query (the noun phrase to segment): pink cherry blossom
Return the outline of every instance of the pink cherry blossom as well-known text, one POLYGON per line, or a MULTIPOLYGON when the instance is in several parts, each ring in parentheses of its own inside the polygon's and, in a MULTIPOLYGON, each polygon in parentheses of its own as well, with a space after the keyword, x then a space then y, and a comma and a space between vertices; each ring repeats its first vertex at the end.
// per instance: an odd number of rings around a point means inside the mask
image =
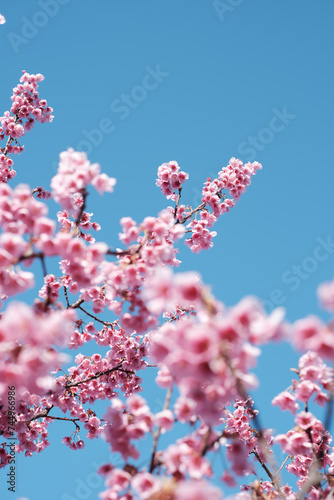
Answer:
POLYGON ((51 181, 52 197, 61 205, 63 209, 68 210, 70 214, 75 216, 79 213, 80 209, 84 202, 83 195, 87 186, 91 183, 101 195, 104 191, 112 191, 116 181, 105 174, 100 174, 100 165, 96 163, 92 165, 89 161, 86 154, 82 152, 77 152, 70 148, 60 154, 60 159, 58 171, 51 181))
POLYGON ((283 392, 276 396, 272 401, 272 405, 277 406, 283 411, 288 410, 293 414, 295 414, 299 407, 295 397, 287 391, 283 391, 283 392))
POLYGON ((156 185, 161 188, 162 193, 169 199, 176 200, 177 196, 176 197, 175 191, 181 189, 184 182, 188 179, 189 175, 186 173, 180 170, 178 163, 174 161, 169 161, 171 162, 161 164, 158 169, 158 178, 156 182, 156 185))
POLYGON ((145 500, 149 500, 155 492, 156 493, 160 488, 160 481, 151 474, 146 472, 142 472, 135 475, 132 480, 131 485, 135 492, 139 495, 141 499, 145 500))
POLYGON ((334 312, 334 281, 330 281, 332 282, 327 282, 323 283, 318 287, 317 292, 318 297, 322 306, 323 307, 327 310, 331 312, 334 312))
MULTIPOLYGON (((67 427, 61 442, 71 450, 83 450, 87 440, 103 438, 118 462, 104 464, 99 470, 106 482, 106 489, 98 495, 105 500, 217 500, 222 498, 222 490, 209 482, 216 472, 213 462, 220 456, 223 469, 219 473, 225 489, 241 482, 243 491, 233 497, 238 500, 253 498, 299 500, 301 491, 308 500, 331 498, 333 491, 334 451, 328 418, 320 422, 318 407, 332 402, 334 369, 323 359, 334 360, 333 324, 311 315, 290 325, 284 322, 284 311, 281 307, 267 314, 260 300, 250 295, 229 308, 216 299, 196 272, 173 272, 179 264, 179 245, 182 238, 194 253, 210 249, 217 232, 212 230, 221 215, 231 210, 249 186, 253 177, 262 167, 258 162, 245 164, 234 157, 215 177, 204 182, 200 204, 192 208, 184 198, 187 175, 174 160, 158 167, 157 185, 173 204, 137 223, 130 217, 122 217, 119 241, 124 248, 117 249, 117 238, 107 243, 98 240, 100 225, 87 210, 91 186, 101 194, 113 191, 116 180, 102 172, 99 164, 90 162, 86 154, 69 149, 61 154, 58 172, 51 181, 52 200, 59 204, 56 220, 48 213, 47 202, 51 194, 41 186, 34 188, 21 184, 12 189, 8 184, 15 175, 12 156, 23 151, 20 141, 36 122, 52 122, 52 110, 38 94, 38 85, 45 77, 24 72, 13 92, 11 108, 0 117, 0 185, 0 298, 3 308, 0 318, 0 467, 8 467, 10 460, 6 447, 11 411, 7 402, 9 388, 15 386, 16 402, 15 411, 16 451, 28 457, 49 447, 49 427, 60 419, 67 427), (261 425, 261 415, 249 394, 259 384, 254 372, 262 345, 283 340, 304 352, 293 371, 291 384, 271 401, 280 411, 289 410, 294 416, 290 430, 281 434, 261 425), (159 399, 153 403, 139 394, 143 389, 142 370, 152 374, 159 387, 159 399), (11 301, 11 296, 26 290, 33 287, 31 305, 11 301), (279 445, 286 458, 276 469, 273 444, 279 445), (74 360, 67 366, 66 349, 72 349, 74 360), (106 404, 105 414, 99 409, 102 401, 106 404)), ((318 288, 319 301, 329 312, 333 311, 333 282, 326 282, 318 288)))
POLYGON ((203 481, 196 481, 185 481, 180 483, 177 487, 175 493, 175 500, 206 500, 210 497, 210 500, 222 500, 222 494, 220 490, 216 487, 209 484, 203 481))
POLYGON ((157 424, 161 429, 162 433, 164 433, 172 428, 174 423, 174 418, 173 414, 171 410, 166 409, 160 412, 159 412, 155 415, 155 419, 157 424))
POLYGON ((333 332, 332 328, 324 323, 318 318, 314 316, 311 316, 295 322, 291 331, 292 341, 299 350, 311 350, 316 352, 321 356, 331 359, 334 359, 334 355, 333 332))
MULTIPOLYGON (((47 105, 47 101, 39 98, 38 85, 44 78, 41 74, 34 75, 23 71, 23 75, 20 79, 20 83, 13 90, 13 94, 11 98, 13 102, 10 111, 5 111, 3 116, 0 119, 0 141, 6 137, 6 146, 0 149, 0 182, 7 182, 16 175, 13 165, 13 161, 9 155, 13 153, 15 154, 23 152, 24 147, 19 145, 18 141, 26 132, 31 130, 36 121, 43 123, 52 121, 52 108, 47 105)), ((0 24, 4 24, 6 21, 3 15, 0 14, 0 24)))

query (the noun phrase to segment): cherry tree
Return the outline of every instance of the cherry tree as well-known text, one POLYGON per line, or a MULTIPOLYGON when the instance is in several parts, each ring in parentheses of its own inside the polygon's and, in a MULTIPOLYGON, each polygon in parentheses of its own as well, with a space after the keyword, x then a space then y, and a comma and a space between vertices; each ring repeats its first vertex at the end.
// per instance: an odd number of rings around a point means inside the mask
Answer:
MULTIPOLYGON (((258 162, 244 163, 235 157, 211 179, 204 181, 201 204, 193 208, 183 200, 188 174, 173 160, 158 167, 156 183, 167 201, 165 210, 138 222, 127 216, 120 220, 122 232, 108 242, 98 241, 99 224, 88 210, 88 194, 92 188, 100 194, 113 192, 117 181, 102 172, 99 164, 90 162, 85 153, 70 149, 61 153, 58 172, 51 180, 50 189, 19 184, 13 189, 10 182, 16 175, 13 157, 24 152, 21 139, 37 123, 51 122, 53 109, 39 95, 39 85, 45 77, 24 72, 11 97, 12 105, 0 118, 0 265, 0 296, 2 307, 0 322, 0 466, 13 471, 13 450, 9 450, 7 442, 15 434, 18 443, 14 451, 28 457, 49 447, 48 430, 60 420, 68 422, 68 430, 62 442, 73 450, 83 449, 88 439, 103 439, 114 453, 122 459, 123 466, 107 463, 98 470, 105 479, 105 489, 99 494, 102 500, 218 500, 237 484, 241 484, 241 491, 233 497, 238 500, 262 499, 315 500, 334 497, 334 452, 329 428, 333 395, 333 370, 329 363, 334 360, 333 323, 326 324, 314 315, 288 325, 281 307, 267 315, 259 299, 248 296, 229 309, 217 299, 196 272, 176 273, 178 246, 183 243, 193 252, 209 251, 212 246, 218 219, 231 209, 250 185, 253 177, 262 167, 258 162), (263 425, 250 392, 260 384, 253 372, 263 344, 285 340, 302 353, 291 384, 273 399, 272 404, 292 413, 291 430, 279 435, 263 425), (142 370, 165 392, 165 404, 159 412, 153 412, 142 390, 142 370), (160 437, 177 426, 183 437, 162 448, 160 437), (28 289, 36 291, 32 307, 15 297, 28 289), (218 473, 212 466, 213 456, 224 453, 225 465, 218 473), (30 267, 39 261, 45 282, 38 283, 30 267), (48 203, 58 203, 57 221, 48 216, 48 203), (59 260, 57 274, 47 272, 51 256, 59 260), (106 399, 106 413, 97 414, 93 404, 106 399), (279 446, 286 457, 282 463, 277 463, 273 445, 279 446), (144 457, 139 444, 144 438, 150 445, 150 454, 144 457), (328 408, 323 422, 315 416, 317 406, 328 408), (67 369, 68 349, 75 351, 74 365, 67 369), (84 344, 89 346, 90 356, 79 353, 84 344)), ((334 282, 320 285, 318 294, 323 307, 330 312, 334 312, 334 282)))

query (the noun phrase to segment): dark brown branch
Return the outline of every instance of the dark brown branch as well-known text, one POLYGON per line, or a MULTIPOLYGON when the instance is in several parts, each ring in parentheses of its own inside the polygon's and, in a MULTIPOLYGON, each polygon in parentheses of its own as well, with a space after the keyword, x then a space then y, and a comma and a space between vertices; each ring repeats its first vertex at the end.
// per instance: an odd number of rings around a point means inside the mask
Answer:
POLYGON ((54 407, 52 405, 50 408, 46 409, 41 412, 36 414, 32 418, 27 421, 26 420, 27 425, 34 420, 35 420, 39 418, 49 418, 53 420, 57 420, 70 421, 74 423, 78 431, 80 428, 76 421, 79 421, 79 418, 75 418, 59 417, 49 415, 50 410, 54 407))
POLYGON ((31 418, 27 421, 26 420, 27 425, 34 420, 38 419, 39 418, 49 418, 53 420, 57 420, 68 421, 73 422, 76 427, 77 430, 80 431, 80 426, 75 422, 79 421, 79 418, 55 417, 57 416, 55 416, 49 415, 50 410, 55 406, 52 405, 51 407, 44 410, 43 411, 36 414, 31 418))
POLYGON ((36 258, 42 259, 44 258, 44 254, 41 252, 31 252, 27 254, 25 254, 20 256, 17 262, 19 263, 20 262, 24 260, 36 258))
POLYGON ((108 249, 107 254, 107 255, 118 256, 124 256, 129 255, 127 256, 132 256, 140 252, 140 251, 145 244, 146 242, 145 237, 144 240, 139 244, 137 248, 131 248, 124 250, 114 250, 108 249))
MULTIPOLYGON (((1 149, 2 149, 4 155, 7 155, 8 149, 11 143, 14 139, 12 136, 9 136, 8 138, 4 149, 0 148, 1 149)), ((19 119, 18 114, 18 113, 19 112, 17 112, 14 117, 14 121, 16 125, 19 119)))
POLYGON ((133 255, 134 253, 133 251, 129 249, 130 250, 114 250, 108 249, 107 254, 108 255, 118 256, 133 255))
MULTIPOLYGON (((43 252, 31 252, 20 256, 17 262, 21 262, 21 261, 30 259, 39 258, 40 259, 44 278, 48 275, 43 252)), ((46 299, 44 307, 44 308, 46 312, 48 307, 51 303, 51 291, 52 293, 51 287, 48 283, 47 285, 47 299, 46 299)))
POLYGON ((177 198, 175 207, 174 212, 174 218, 176 218, 178 208, 181 196, 182 188, 183 187, 179 188, 178 192, 178 196, 177 198))
POLYGON ((81 193, 81 194, 83 197, 83 202, 80 208, 80 209, 79 213, 75 222, 75 226, 78 228, 80 224, 81 218, 84 212, 86 205, 86 199, 88 195, 88 193, 84 188, 81 193))
POLYGON ((117 366, 102 372, 98 372, 94 375, 88 377, 82 380, 66 384, 64 387, 67 389, 74 387, 76 387, 83 383, 86 383, 99 378, 105 375, 107 375, 115 371, 120 371, 124 372, 128 374, 134 374, 135 372, 130 370, 126 370, 122 369, 122 363, 124 362, 124 358, 117 366))
POLYGON ((31 418, 26 422, 28 423, 39 418, 43 418, 48 416, 48 414, 54 406, 53 405, 49 408, 46 408, 46 409, 36 414, 31 418))
POLYGON ((74 309, 79 307, 84 301, 85 300, 81 298, 79 299, 71 305, 68 306, 68 308, 74 308, 74 309))
POLYGON ((253 449, 251 453, 252 454, 256 457, 258 461, 267 474, 273 484, 274 484, 276 475, 274 476, 263 461, 261 457, 258 452, 254 449, 253 449))
POLYGON ((73 422, 76 427, 78 431, 80 431, 80 427, 76 422, 80 420, 79 418, 71 419, 72 418, 60 417, 52 416, 48 415, 47 418, 49 418, 53 420, 56 420, 69 421, 73 422))
MULTIPOLYGON (((222 431, 221 434, 216 437, 213 441, 205 443, 203 448, 201 452, 201 456, 204 456, 216 443, 220 441, 220 439, 226 436, 226 435, 225 431, 222 431)), ((230 435, 229 437, 231 437, 230 435)))
POLYGON ((276 490, 281 500, 285 500, 285 497, 281 490, 280 486, 277 482, 277 474, 274 476, 263 461, 261 457, 258 452, 254 449, 251 453, 254 454, 260 464, 267 474, 276 490))
MULTIPOLYGON (((268 446, 264 437, 263 431, 258 414, 257 410, 251 405, 251 399, 248 395, 241 380, 236 374, 234 369, 229 360, 227 355, 223 353, 223 356, 229 369, 235 380, 238 393, 245 402, 247 407, 252 413, 252 420, 258 435, 257 434, 258 444, 260 449, 267 459, 267 455, 266 450, 268 446)), ((279 483, 276 478, 278 473, 272 474, 269 469, 265 464, 256 450, 254 448, 253 452, 259 462, 266 472, 270 478, 281 500, 285 500, 285 496, 283 494, 279 483)))
POLYGON ((106 322, 101 320, 97 317, 93 315, 84 309, 79 305, 76 307, 85 313, 85 314, 89 316, 93 319, 97 321, 106 326, 113 326, 116 322, 117 324, 117 319, 116 321, 112 323, 113 322, 106 322))
POLYGON ((198 206, 198 207, 194 209, 190 212, 185 217, 181 219, 176 221, 175 224, 183 224, 196 213, 199 211, 204 209, 206 205, 206 204, 204 201, 203 203, 198 206))
POLYGON ((63 287, 64 291, 65 299, 66 300, 67 308, 68 308, 72 307, 70 306, 68 297, 67 288, 66 286, 63 287))

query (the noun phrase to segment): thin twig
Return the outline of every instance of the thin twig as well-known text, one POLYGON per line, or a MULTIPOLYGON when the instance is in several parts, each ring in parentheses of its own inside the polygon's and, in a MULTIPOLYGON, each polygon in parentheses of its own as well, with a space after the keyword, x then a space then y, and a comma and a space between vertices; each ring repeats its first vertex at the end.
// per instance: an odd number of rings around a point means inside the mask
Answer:
POLYGON ((209 442, 206 443, 201 452, 201 456, 203 456, 218 442, 224 437, 226 437, 226 432, 224 431, 222 431, 213 441, 209 442))
MULTIPOLYGON (((41 262, 42 269, 44 277, 45 278, 48 274, 45 262, 45 260, 43 252, 31 252, 20 256, 17 262, 21 262, 21 261, 30 259, 39 258, 41 262)), ((47 299, 46 299, 44 307, 44 308, 46 312, 48 307, 51 303, 51 294, 52 292, 50 284, 47 284, 47 299)))
POLYGON ((27 425, 34 420, 35 420, 39 418, 49 418, 53 420, 56 420, 69 421, 73 422, 77 429, 78 430, 80 431, 80 427, 76 422, 80 420, 79 418, 75 418, 59 417, 49 415, 50 410, 55 406, 52 405, 51 407, 44 410, 43 411, 36 414, 31 418, 27 421, 26 420, 27 425))
POLYGON ((176 221, 175 224, 183 224, 196 213, 199 211, 204 209, 206 205, 206 203, 204 202, 201 204, 196 208, 191 211, 191 212, 181 219, 176 221))
POLYGON ((84 312, 84 313, 92 318, 97 321, 106 326, 113 326, 116 322, 117 324, 117 319, 116 321, 112 323, 113 322, 106 322, 101 320, 84 309, 79 305, 78 304, 77 308, 84 312))
POLYGON ((66 300, 67 308, 68 308, 72 307, 70 306, 68 297, 67 288, 66 286, 63 287, 64 291, 65 299, 66 300))
MULTIPOLYGON (((258 434, 257 438, 259 447, 266 458, 268 462, 270 461, 266 450, 268 446, 264 437, 263 429, 261 425, 257 410, 251 406, 251 399, 248 395, 241 380, 237 375, 226 354, 223 355, 227 365, 231 372, 234 377, 236 383, 236 387, 239 394, 245 402, 247 407, 252 413, 252 419, 254 423, 255 428, 258 434)), ((281 485, 275 480, 276 472, 273 474, 264 463, 261 458, 257 451, 256 457, 261 465, 267 467, 265 469, 281 499, 285 500, 285 496, 283 494, 281 490, 281 485), (267 468, 270 474, 266 470, 267 468)), ((275 464, 271 463, 271 465, 275 467, 275 464)))
POLYGON ((178 196, 177 198, 175 207, 174 212, 174 218, 176 218, 178 208, 181 196, 182 188, 183 187, 179 188, 178 192, 178 196))
POLYGON ((51 418, 49 419, 55 420, 70 421, 74 423, 78 431, 80 431, 80 426, 75 422, 81 420, 78 418, 74 419, 63 417, 58 417, 49 415, 48 414, 46 418, 51 418))
POLYGON ((83 201, 81 206, 80 209, 79 213, 75 222, 75 226, 78 228, 80 224, 81 218, 84 212, 86 205, 86 199, 88 195, 88 193, 84 188, 83 191, 81 193, 83 197, 83 201))
POLYGON ((124 357, 119 364, 117 366, 102 372, 98 372, 94 375, 88 377, 82 380, 66 384, 64 387, 67 389, 78 386, 81 384, 86 383, 99 378, 105 375, 107 375, 115 371, 120 371, 124 372, 128 374, 132 374, 136 373, 134 371, 122 369, 122 364, 124 361, 124 357))
MULTIPOLYGON (((149 472, 152 473, 157 464, 155 462, 155 458, 157 450, 158 442, 161 432, 161 427, 159 426, 157 430, 155 432, 153 436, 153 448, 151 457, 150 466, 149 472)), ((165 400, 163 410, 164 410, 168 409, 170 401, 172 394, 173 387, 172 386, 168 388, 168 389, 165 400)))
POLYGON ((74 308, 72 309, 78 308, 84 301, 85 303, 84 299, 80 298, 81 299, 77 299, 77 301, 73 303, 74 304, 68 306, 68 308, 74 308))
POLYGON ((288 455, 285 459, 280 467, 275 474, 275 479, 277 478, 279 474, 282 470, 287 461, 292 458, 291 455, 288 455))
MULTIPOLYGON (((4 155, 7 155, 8 149, 11 143, 14 139, 12 136, 9 136, 6 143, 5 148, 2 150, 4 155)), ((17 112, 14 117, 14 121, 16 125, 19 119, 18 114, 18 113, 19 112, 17 112)), ((17 139, 16 142, 17 144, 17 139)))
POLYGON ((28 423, 39 418, 43 418, 46 417, 51 410, 54 406, 52 405, 48 408, 47 408, 40 412, 36 414, 30 419, 26 422, 28 423))
POLYGON ((135 255, 140 252, 140 251, 145 244, 146 243, 146 239, 144 238, 142 242, 139 244, 137 248, 132 248, 134 247, 124 250, 114 250, 108 249, 106 253, 107 255, 118 256, 127 256, 125 255, 131 256, 135 255))

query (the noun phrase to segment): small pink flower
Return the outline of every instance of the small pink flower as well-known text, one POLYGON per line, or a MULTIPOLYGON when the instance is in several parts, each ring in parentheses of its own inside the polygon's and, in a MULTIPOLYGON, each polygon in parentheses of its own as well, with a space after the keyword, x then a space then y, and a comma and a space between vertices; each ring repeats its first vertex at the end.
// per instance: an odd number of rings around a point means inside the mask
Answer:
POLYGON ((105 173, 103 173, 98 175, 93 179, 91 183, 99 193, 101 195, 105 192, 113 192, 113 189, 116 184, 116 180, 117 179, 108 177, 105 173))
POLYGON ((322 306, 327 310, 333 313, 334 309, 334 281, 330 281, 332 282, 327 282, 323 283, 318 287, 317 292, 318 297, 322 306))
POLYGON ((142 472, 135 475, 135 476, 132 480, 131 485, 136 493, 139 495, 142 500, 148 499, 155 493, 160 489, 160 481, 151 474, 146 472, 142 472))
POLYGON ((204 481, 200 481, 192 480, 190 481, 183 481, 179 483, 176 489, 175 494, 175 500, 220 500, 223 498, 222 493, 217 487, 211 485, 204 481))
POLYGON ((299 383, 298 384, 296 390, 296 399, 302 402, 308 402, 309 400, 312 396, 314 392, 315 388, 315 384, 311 382, 307 381, 303 381, 299 383))
POLYGON ((156 422, 159 427, 161 428, 161 432, 164 433, 172 428, 174 424, 174 418, 173 413, 171 410, 165 409, 155 415, 156 422))
POLYGON ((296 425, 297 425, 304 430, 306 430, 312 427, 317 421, 317 419, 309 412, 304 412, 304 411, 299 413, 295 419, 296 425))
POLYGON ((287 391, 283 391, 275 397, 272 401, 272 405, 275 406, 279 406, 282 411, 288 410, 293 414, 295 414, 299 407, 295 397, 287 391))

